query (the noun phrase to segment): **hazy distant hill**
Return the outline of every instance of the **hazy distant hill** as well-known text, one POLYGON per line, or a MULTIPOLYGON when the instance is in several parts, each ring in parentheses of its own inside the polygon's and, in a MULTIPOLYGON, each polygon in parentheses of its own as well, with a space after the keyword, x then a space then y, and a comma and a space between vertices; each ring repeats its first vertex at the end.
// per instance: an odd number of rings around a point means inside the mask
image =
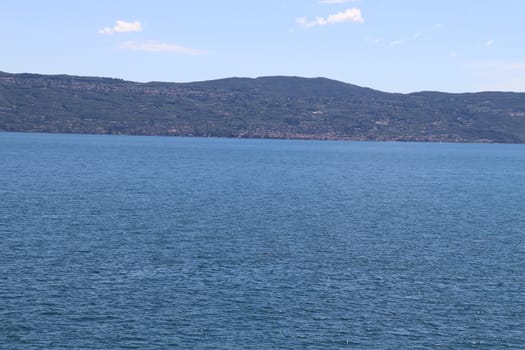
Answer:
POLYGON ((387 93, 323 78, 304 78, 294 77, 232 78, 190 83, 136 83, 116 79, 59 75, 13 74, 0 72, 0 130, 10 131, 150 135, 180 135, 234 137, 374 140, 525 143, 525 93, 495 92, 456 94, 433 92, 422 92, 410 94, 397 94, 387 93))

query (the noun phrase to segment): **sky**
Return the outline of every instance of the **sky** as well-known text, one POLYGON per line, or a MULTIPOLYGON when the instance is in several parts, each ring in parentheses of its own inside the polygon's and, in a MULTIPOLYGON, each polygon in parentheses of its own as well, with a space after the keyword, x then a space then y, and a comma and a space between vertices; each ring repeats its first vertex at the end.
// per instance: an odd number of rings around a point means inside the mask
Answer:
POLYGON ((186 82, 232 77, 251 77, 281 75, 311 77, 325 77, 384 91, 405 93, 428 90, 452 92, 503 91, 525 91, 525 0, 304 0, 142 0, 2 0, 0 4, 0 71, 15 73, 63 74, 112 77, 142 82, 153 81, 186 82))

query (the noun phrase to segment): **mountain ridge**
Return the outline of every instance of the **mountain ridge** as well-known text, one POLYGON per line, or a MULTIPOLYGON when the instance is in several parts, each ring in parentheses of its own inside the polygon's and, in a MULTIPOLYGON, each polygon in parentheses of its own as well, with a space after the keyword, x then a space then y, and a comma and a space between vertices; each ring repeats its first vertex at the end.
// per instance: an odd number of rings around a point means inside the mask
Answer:
POLYGON ((413 141, 525 143, 525 93, 492 91, 469 93, 455 93, 432 91, 422 91, 405 94, 384 92, 322 77, 308 78, 293 76, 266 76, 254 78, 237 77, 182 83, 160 82, 134 82, 116 78, 0 72, 0 131, 11 131, 147 135, 200 136, 230 137, 413 141))

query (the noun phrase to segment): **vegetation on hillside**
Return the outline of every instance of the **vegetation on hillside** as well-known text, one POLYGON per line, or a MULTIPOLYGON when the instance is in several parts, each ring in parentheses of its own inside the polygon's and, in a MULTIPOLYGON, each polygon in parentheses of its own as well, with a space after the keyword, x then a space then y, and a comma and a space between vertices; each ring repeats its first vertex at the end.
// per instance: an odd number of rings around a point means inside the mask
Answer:
POLYGON ((107 78, 0 73, 0 131, 149 135, 172 135, 229 137, 374 140, 525 143, 525 93, 491 92, 457 94, 434 92, 422 92, 410 94, 397 94, 387 93, 323 78, 267 77, 254 79, 235 78, 189 83, 139 83, 107 78))

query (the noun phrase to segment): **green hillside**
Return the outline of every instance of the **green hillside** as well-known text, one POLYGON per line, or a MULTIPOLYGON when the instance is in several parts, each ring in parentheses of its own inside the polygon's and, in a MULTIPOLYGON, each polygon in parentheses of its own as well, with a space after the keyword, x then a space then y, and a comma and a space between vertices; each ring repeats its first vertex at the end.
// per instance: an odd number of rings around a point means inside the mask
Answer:
POLYGON ((227 137, 421 141, 525 143, 525 93, 495 92, 456 94, 433 92, 422 92, 410 94, 397 94, 387 93, 323 78, 308 78, 292 77, 234 78, 188 83, 165 83, 161 82, 141 83, 105 78, 58 75, 12 74, 0 72, 0 130, 9 131, 109 134, 206 136, 227 137))

